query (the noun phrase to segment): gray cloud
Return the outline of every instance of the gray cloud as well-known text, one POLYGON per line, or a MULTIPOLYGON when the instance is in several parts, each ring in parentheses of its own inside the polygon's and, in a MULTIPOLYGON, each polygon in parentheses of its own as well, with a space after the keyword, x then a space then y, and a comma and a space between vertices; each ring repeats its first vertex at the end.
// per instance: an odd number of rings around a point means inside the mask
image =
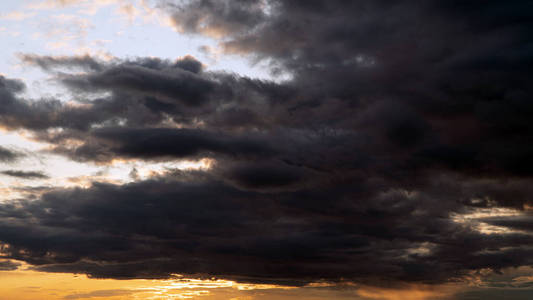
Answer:
POLYGON ((26 179, 42 179, 49 178, 47 175, 41 172, 33 171, 29 171, 11 170, 7 170, 5 171, 1 171, 0 174, 6 175, 8 176, 26 179))

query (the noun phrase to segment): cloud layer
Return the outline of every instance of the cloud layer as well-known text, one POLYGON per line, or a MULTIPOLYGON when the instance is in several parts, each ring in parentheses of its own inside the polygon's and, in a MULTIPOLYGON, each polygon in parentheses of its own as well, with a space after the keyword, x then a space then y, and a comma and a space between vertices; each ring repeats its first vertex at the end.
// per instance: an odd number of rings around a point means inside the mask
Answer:
MULTIPOLYGON (((528 74, 532 64, 530 3, 526 1, 487 1, 482 7, 476 1, 430 1, 420 2, 374 1, 212 1, 160 2, 180 33, 216 36, 223 51, 270 61, 273 75, 290 74, 292 79, 278 82, 249 78, 230 73, 211 71, 190 55, 173 61, 154 58, 138 58, 101 61, 92 57, 21 56, 22 61, 42 68, 76 95, 71 103, 52 99, 24 99, 22 81, 0 77, 0 124, 7 129, 30 129, 37 139, 53 144, 52 151, 78 161, 105 163, 118 159, 157 161, 210 158, 215 163, 205 171, 171 171, 149 179, 122 185, 95 182, 89 189, 56 188, 34 200, 20 200, 0 205, 0 240, 9 245, 4 251, 7 258, 23 260, 44 271, 85 273, 95 277, 128 278, 164 278, 176 273, 219 276, 245 281, 301 285, 319 280, 338 281, 349 280, 374 284, 403 281, 437 283, 459 280, 483 269, 495 270, 532 265, 531 230, 532 126, 533 107, 530 97, 533 85, 528 74)), ((8 149, 0 149, 0 158, 13 159, 8 149)))

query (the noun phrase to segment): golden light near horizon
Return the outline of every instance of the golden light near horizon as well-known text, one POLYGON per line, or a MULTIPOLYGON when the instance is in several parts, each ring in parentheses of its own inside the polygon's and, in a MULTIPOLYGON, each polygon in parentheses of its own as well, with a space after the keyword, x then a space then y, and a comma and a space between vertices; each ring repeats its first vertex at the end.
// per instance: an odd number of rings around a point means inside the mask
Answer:
POLYGON ((264 285, 242 284, 232 281, 217 279, 200 280, 196 279, 189 279, 176 274, 174 279, 162 280, 147 280, 135 279, 129 280, 91 279, 84 275, 79 275, 64 273, 49 273, 32 271, 30 266, 23 264, 17 271, 0 271, 0 299, 4 300, 11 299, 41 299, 45 300, 66 299, 127 299, 151 299, 155 300, 172 299, 219 299, 216 295, 218 289, 224 290, 224 294, 231 294, 231 290, 255 290, 286 289, 288 288, 272 285, 264 285))
POLYGON ((47 273, 34 271, 27 265, 23 264, 17 271, 0 271, 0 300, 18 299, 23 300, 99 299, 122 300, 130 299, 147 300, 178 300, 182 299, 201 300, 252 300, 256 299, 285 300, 307 299, 372 300, 429 300, 451 294, 465 288, 457 285, 432 286, 411 285, 396 289, 390 288, 379 288, 354 285, 349 285, 343 290, 336 289, 335 285, 322 283, 312 284, 302 287, 292 287, 264 284, 249 284, 220 279, 195 279, 176 274, 173 279, 161 280, 153 280, 133 279, 129 280, 95 279, 82 275, 63 273, 47 273))
POLYGON ((49 273, 33 271, 29 265, 22 263, 18 270, 12 271, 0 271, 0 300, 15 299, 25 300, 30 299, 57 300, 62 299, 111 299, 115 300, 130 299, 147 299, 151 300, 188 299, 256 299, 253 295, 257 292, 268 294, 276 290, 285 291, 303 289, 301 288, 263 284, 249 284, 220 279, 200 279, 188 278, 182 275, 174 275, 172 279, 158 280, 147 280, 139 279, 121 280, 88 278, 88 276, 65 273, 49 273), (240 297, 243 291, 251 293, 250 296, 240 297))

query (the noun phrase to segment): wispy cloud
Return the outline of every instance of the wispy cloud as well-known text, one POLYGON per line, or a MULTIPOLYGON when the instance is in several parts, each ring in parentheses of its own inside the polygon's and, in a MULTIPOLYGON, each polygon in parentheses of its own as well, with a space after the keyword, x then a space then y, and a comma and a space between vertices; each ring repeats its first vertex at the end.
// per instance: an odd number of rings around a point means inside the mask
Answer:
POLYGON ((34 12, 14 11, 9 13, 1 15, 0 14, 0 19, 8 20, 13 21, 20 21, 28 19, 33 17, 37 14, 34 12))

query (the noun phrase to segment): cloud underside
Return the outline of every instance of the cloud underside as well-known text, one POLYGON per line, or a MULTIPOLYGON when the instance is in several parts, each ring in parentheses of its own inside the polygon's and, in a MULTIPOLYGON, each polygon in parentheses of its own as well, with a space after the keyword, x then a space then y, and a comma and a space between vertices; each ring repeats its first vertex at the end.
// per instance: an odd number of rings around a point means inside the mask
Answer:
MULTIPOLYGON (((154 161, 209 158, 215 162, 208 171, 172 171, 152 178, 123 185, 95 183, 89 189, 55 189, 34 200, 19 200, 0 204, 0 240, 9 245, 3 250, 7 258, 25 261, 42 271, 85 273, 98 278, 164 278, 176 273, 220 276, 245 281, 300 285, 319 280, 352 280, 374 284, 405 281, 435 283, 458 280, 481 269, 499 269, 532 265, 531 235, 533 219, 530 215, 533 167, 532 86, 530 71, 532 66, 530 5, 525 1, 487 1, 482 7, 474 1, 427 1, 423 3, 393 3, 386 1, 191 1, 185 4, 162 3, 178 31, 220 37, 220 47, 228 53, 238 53, 272 61, 273 74, 291 73, 291 79, 284 82, 258 80, 229 73, 208 71, 193 56, 171 61, 156 58, 116 59, 105 62, 92 57, 61 57, 22 55, 21 59, 48 72, 80 98, 75 103, 49 99, 24 99, 22 81, 0 77, 0 124, 9 130, 27 129, 39 140, 53 144, 51 151, 77 161, 107 163, 118 158, 154 161), (485 217, 477 221, 502 229, 489 235, 472 222, 453 218, 484 210, 512 210, 516 215, 485 217)), ((0 161, 16 158, 8 149, 0 148, 0 161)))

